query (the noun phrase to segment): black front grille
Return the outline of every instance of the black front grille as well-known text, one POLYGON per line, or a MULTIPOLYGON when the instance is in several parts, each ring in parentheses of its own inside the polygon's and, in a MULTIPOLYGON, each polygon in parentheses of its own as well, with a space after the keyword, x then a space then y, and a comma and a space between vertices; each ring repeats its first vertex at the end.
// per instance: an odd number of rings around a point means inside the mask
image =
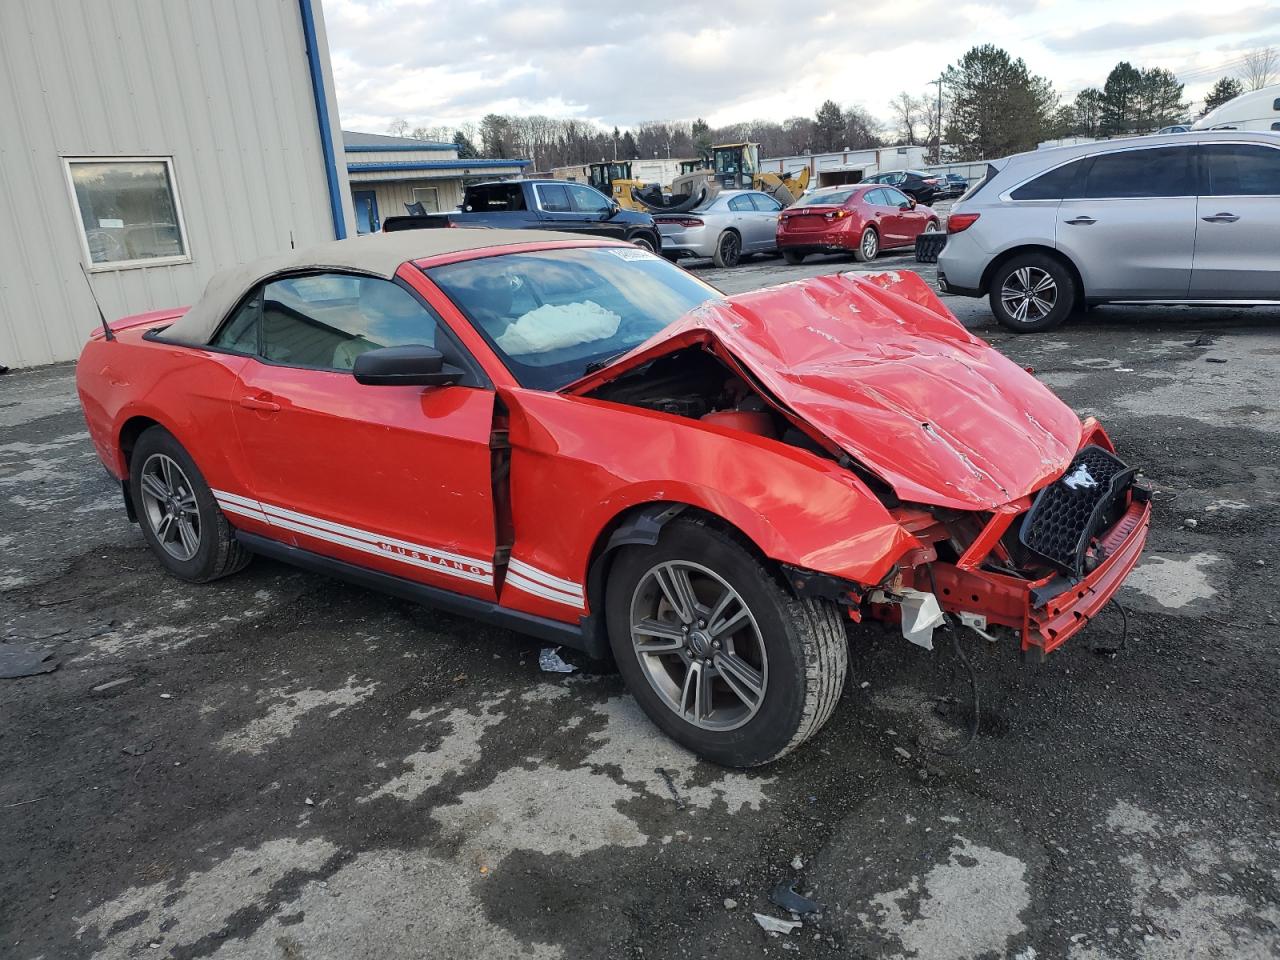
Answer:
POLYGON ((1061 478, 1040 491, 1023 521, 1019 536, 1023 545, 1034 554, 1063 572, 1076 577, 1084 575, 1090 543, 1114 518, 1117 507, 1123 507, 1125 491, 1132 482, 1135 472, 1107 450, 1092 444, 1081 450, 1061 478))

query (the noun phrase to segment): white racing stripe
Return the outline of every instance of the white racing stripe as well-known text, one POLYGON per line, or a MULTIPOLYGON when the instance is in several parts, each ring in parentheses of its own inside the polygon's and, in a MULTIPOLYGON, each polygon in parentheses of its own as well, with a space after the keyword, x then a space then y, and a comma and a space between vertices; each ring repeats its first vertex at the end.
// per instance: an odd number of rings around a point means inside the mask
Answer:
POLYGON ((214 498, 225 512, 242 516, 351 549, 477 583, 488 584, 493 583, 492 566, 489 562, 381 535, 299 513, 223 491, 213 490, 214 498))
POLYGON ((585 606, 582 586, 572 581, 557 577, 513 557, 509 561, 505 583, 514 588, 541 598, 566 605, 581 610, 585 606))
POLYGON ((581 585, 575 582, 552 575, 512 556, 509 562, 509 569, 526 579, 534 581, 556 591, 576 596, 581 598, 583 594, 583 589, 581 585))

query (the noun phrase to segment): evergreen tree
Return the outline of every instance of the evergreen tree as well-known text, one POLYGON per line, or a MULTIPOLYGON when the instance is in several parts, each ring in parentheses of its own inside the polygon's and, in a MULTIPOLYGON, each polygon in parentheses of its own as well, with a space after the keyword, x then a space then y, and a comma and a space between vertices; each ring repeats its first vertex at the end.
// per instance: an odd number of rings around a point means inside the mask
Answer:
POLYGON ((457 130, 452 139, 457 151, 458 158, 466 160, 479 158, 479 152, 475 146, 462 130, 457 130))
POLYGON ((1127 61, 1122 61, 1115 66, 1108 76, 1104 85, 1101 124, 1101 133, 1110 136, 1121 136, 1137 131, 1139 122, 1142 74, 1127 61))
POLYGON ((1224 76, 1218 80, 1205 97, 1203 115, 1244 93, 1243 84, 1235 78, 1224 76))
POLYGON ((839 149, 842 145, 840 142, 845 126, 844 114, 838 104, 831 100, 827 100, 816 111, 814 133, 816 141, 816 148, 819 152, 839 149))
POLYGON ((1032 149, 1051 132, 1058 99, 1048 80, 1030 74, 1023 60, 1013 58, 1004 50, 989 44, 970 49, 956 66, 947 68, 947 82, 952 95, 951 112, 946 128, 945 140, 958 149, 960 159, 995 158, 1032 149))

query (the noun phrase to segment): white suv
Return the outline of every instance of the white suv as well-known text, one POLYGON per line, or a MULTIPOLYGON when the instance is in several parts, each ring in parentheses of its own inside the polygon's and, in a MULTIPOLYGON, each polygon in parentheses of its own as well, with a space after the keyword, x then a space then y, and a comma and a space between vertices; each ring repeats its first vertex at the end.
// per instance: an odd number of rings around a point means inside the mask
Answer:
POLYGON ((1047 331, 1062 322, 1076 305, 1109 302, 1231 304, 1280 304, 1280 135, 1267 132, 1207 131, 1106 141, 1020 154, 989 164, 985 178, 962 197, 950 213, 947 242, 938 259, 939 287, 947 293, 989 297, 993 313, 1003 325, 1018 332, 1047 331))

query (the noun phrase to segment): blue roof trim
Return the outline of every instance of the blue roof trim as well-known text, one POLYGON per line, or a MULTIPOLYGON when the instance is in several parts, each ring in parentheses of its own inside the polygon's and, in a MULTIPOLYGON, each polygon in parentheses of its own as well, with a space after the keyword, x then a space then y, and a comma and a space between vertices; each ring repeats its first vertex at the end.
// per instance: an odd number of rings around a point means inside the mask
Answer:
POLYGON ((335 239, 345 239, 347 235, 336 156, 334 148, 328 103, 324 85, 324 75, 318 43, 312 0, 298 0, 319 131, 330 203, 335 239))
POLYGON ((345 149, 347 153, 398 152, 411 151, 451 151, 457 149, 456 144, 430 141, 423 141, 419 144, 407 145, 398 144, 382 146, 366 144, 354 145, 347 145, 345 149))
POLYGON ((530 165, 531 161, 523 160, 480 159, 482 160, 404 161, 357 162, 347 164, 348 173, 405 171, 422 170, 442 170, 487 169, 497 167, 513 167, 522 168, 530 165))

